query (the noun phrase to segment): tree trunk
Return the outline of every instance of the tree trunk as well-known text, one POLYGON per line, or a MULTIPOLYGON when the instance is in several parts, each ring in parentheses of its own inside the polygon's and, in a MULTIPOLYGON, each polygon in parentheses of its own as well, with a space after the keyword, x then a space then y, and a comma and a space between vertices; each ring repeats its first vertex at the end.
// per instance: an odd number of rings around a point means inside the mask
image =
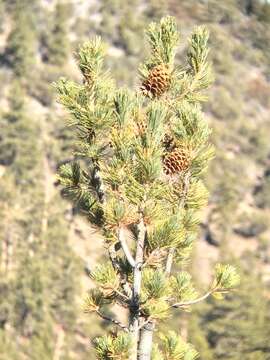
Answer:
POLYGON ((138 359, 141 360, 150 360, 151 358, 152 346, 153 338, 153 334, 155 326, 155 322, 150 322, 144 326, 143 327, 141 331, 140 341, 139 344, 139 354, 138 359))
POLYGON ((139 302, 141 287, 142 269, 141 269, 143 262, 143 255, 146 229, 142 218, 139 224, 138 223, 137 246, 136 251, 135 264, 133 278, 133 285, 131 306, 130 313, 130 330, 132 334, 133 340, 133 348, 131 356, 131 360, 138 360, 138 353, 139 331, 139 302))

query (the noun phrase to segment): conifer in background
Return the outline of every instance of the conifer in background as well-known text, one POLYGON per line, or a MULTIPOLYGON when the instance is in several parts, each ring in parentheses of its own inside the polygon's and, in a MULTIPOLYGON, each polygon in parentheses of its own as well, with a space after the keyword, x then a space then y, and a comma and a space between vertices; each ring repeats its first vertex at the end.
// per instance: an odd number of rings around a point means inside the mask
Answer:
POLYGON ((52 28, 47 40, 47 52, 48 62, 54 65, 63 66, 67 60, 69 53, 68 27, 68 22, 69 16, 72 8, 70 4, 65 4, 59 1, 58 1, 55 8, 52 23, 52 28))
MULTIPOLYGON (((223 302, 218 302, 211 298, 210 300, 199 308, 200 317, 193 316, 195 321, 203 332, 209 346, 202 359, 205 360, 220 359, 225 360, 239 360, 243 359, 252 360, 264 360, 268 358, 270 350, 269 341, 270 330, 269 323, 269 301, 262 279, 262 275, 256 266, 256 259, 254 255, 246 253, 244 261, 241 261, 238 265, 241 276, 241 284, 235 294, 228 294, 223 302), (252 273, 249 269, 253 269, 252 273)), ((201 343, 203 337, 195 327, 190 329, 191 339, 197 344, 201 343)))
MULTIPOLYGON (((10 88, 9 101, 9 110, 1 112, 2 135, 0 139, 0 166, 5 169, 0 178, 0 186, 1 190, 0 199, 1 204, 0 213, 0 348, 6 359, 16 358, 19 354, 28 359, 52 358, 58 343, 55 334, 56 323, 68 328, 66 336, 73 332, 76 320, 76 307, 75 294, 80 291, 77 279, 82 265, 68 243, 68 227, 66 222, 59 213, 63 214, 64 210, 60 204, 59 195, 47 204, 45 199, 43 158, 40 137, 40 119, 28 115, 29 104, 21 83, 15 80, 10 88)), ((69 341, 65 340, 62 345, 63 350, 70 351, 72 347, 69 341)))
POLYGON ((7 41, 7 47, 5 51, 5 56, 6 60, 16 76, 23 78, 27 78, 29 75, 33 65, 35 65, 37 45, 35 17, 34 16, 38 2, 37 0, 32 2, 16 0, 13 4, 10 5, 10 9, 12 16, 12 28, 7 41))
POLYGON ((0 19, 1 23, 0 28, 0 34, 3 30, 3 25, 5 14, 5 5, 4 0, 0 0, 0 19))
POLYGON ((239 280, 234 267, 218 264, 215 268, 212 281, 204 294, 198 294, 193 284, 191 275, 183 268, 189 259, 199 220, 199 210, 206 205, 208 193, 203 183, 203 175, 213 154, 213 149, 209 141, 210 130, 201 110, 201 103, 207 99, 204 92, 212 82, 211 70, 208 61, 208 31, 203 27, 196 28, 189 41, 186 62, 180 67, 174 63, 179 36, 174 19, 168 16, 157 23, 153 23, 148 27, 147 35, 151 51, 150 55, 140 67, 141 84, 134 93, 124 88, 117 89, 108 72, 102 67, 106 48, 98 37, 79 48, 78 62, 84 81, 80 84, 61 78, 57 84, 59 100, 72 115, 71 125, 75 128, 78 139, 76 150, 77 161, 63 165, 60 170, 59 178, 63 186, 63 193, 74 201, 94 226, 102 231, 108 252, 108 261, 91 270, 91 276, 98 286, 90 291, 85 302, 85 311, 97 315, 113 324, 118 330, 95 340, 97 359, 173 359, 196 359, 197 351, 176 333, 158 334, 158 324, 172 315, 176 316, 189 309, 194 304, 210 296, 221 298, 223 294, 236 286, 239 280), (110 304, 117 304, 128 310, 128 321, 123 323, 113 316, 109 315, 107 309, 110 304), (152 345, 154 328, 160 339, 160 347, 152 345), (179 271, 172 271, 177 263, 179 271))

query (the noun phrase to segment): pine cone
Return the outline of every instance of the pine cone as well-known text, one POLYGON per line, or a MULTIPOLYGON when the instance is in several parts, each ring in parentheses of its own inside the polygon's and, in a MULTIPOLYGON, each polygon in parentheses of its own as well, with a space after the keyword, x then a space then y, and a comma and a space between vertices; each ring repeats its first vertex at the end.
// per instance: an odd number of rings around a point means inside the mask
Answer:
POLYGON ((155 66, 153 69, 150 70, 148 77, 143 83, 141 87, 141 89, 144 95, 152 97, 158 97, 162 95, 169 87, 170 81, 170 73, 167 65, 163 64, 155 66))
POLYGON ((163 165, 164 171, 166 175, 171 175, 179 173, 183 171, 187 170, 190 164, 190 156, 189 152, 185 149, 181 148, 177 148, 171 152, 167 152, 164 156, 163 161, 163 165))

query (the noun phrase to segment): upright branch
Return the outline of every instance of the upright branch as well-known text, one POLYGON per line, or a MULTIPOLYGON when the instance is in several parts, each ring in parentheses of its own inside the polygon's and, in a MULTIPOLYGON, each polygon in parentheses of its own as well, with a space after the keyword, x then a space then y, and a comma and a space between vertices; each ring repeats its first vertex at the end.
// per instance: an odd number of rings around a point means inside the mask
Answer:
POLYGON ((62 78, 56 85, 59 95, 59 100, 71 114, 71 123, 77 134, 78 140, 75 150, 75 157, 81 160, 60 167, 59 178, 63 186, 63 194, 73 200, 92 224, 99 228, 103 235, 108 249, 109 260, 92 271, 91 276, 97 286, 89 291, 85 306, 87 314, 93 312, 119 329, 117 336, 106 336, 96 339, 95 344, 98 359, 130 359, 134 360, 167 359, 195 359, 198 353, 173 332, 161 337, 161 348, 152 350, 153 332, 160 320, 168 318, 172 311, 183 310, 211 295, 219 297, 237 285, 239 279, 234 268, 227 265, 217 265, 212 283, 203 295, 198 295, 193 285, 191 275, 185 271, 178 271, 174 264, 184 266, 189 258, 199 222, 199 210, 207 204, 208 193, 202 179, 202 174, 206 171, 209 161, 213 156, 213 148, 209 142, 210 130, 201 110, 201 102, 206 100, 205 90, 212 82, 211 68, 208 59, 208 31, 203 27, 196 28, 190 38, 186 64, 175 67, 175 57, 179 36, 174 18, 166 17, 159 22, 151 24, 147 32, 151 53, 140 67, 141 85, 135 93, 123 88, 117 89, 103 65, 106 48, 98 37, 79 48, 78 63, 84 81, 81 85, 62 78), (107 314, 108 305, 117 303, 129 310, 129 322, 125 324, 107 314))
POLYGON ((141 218, 137 227, 137 241, 135 262, 134 266, 133 279, 133 284, 131 304, 132 308, 131 307, 132 314, 131 312, 130 330, 133 335, 133 352, 131 358, 135 360, 137 359, 137 352, 139 337, 139 332, 140 310, 140 299, 142 276, 142 269, 144 258, 144 246, 146 235, 146 229, 143 218, 141 213, 141 218))

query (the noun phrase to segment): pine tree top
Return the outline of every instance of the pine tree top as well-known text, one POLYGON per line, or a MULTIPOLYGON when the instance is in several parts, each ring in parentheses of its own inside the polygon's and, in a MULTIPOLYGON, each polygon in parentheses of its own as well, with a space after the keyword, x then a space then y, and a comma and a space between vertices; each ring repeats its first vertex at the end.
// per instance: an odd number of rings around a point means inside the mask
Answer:
MULTIPOLYGON (((151 23, 146 34, 150 47, 150 55, 139 68, 141 86, 134 91, 123 88, 118 89, 108 71, 104 69, 104 58, 107 48, 98 37, 81 46, 78 53, 78 63, 83 79, 83 85, 61 78, 56 86, 59 94, 59 100, 71 114, 70 126, 74 127, 78 139, 75 151, 76 161, 63 165, 59 173, 59 179, 63 186, 63 193, 74 201, 91 222, 103 232, 110 260, 92 271, 91 275, 98 287, 89 292, 86 302, 86 312, 93 312, 119 326, 126 334, 121 334, 115 338, 106 336, 96 342, 97 354, 99 359, 108 359, 116 357, 120 359, 136 358, 130 352, 130 336, 139 331, 139 324, 153 324, 168 317, 173 309, 187 310, 192 305, 212 295, 219 298, 238 284, 239 278, 234 268, 227 265, 217 265, 208 291, 200 297, 196 291, 189 272, 181 271, 175 275, 171 274, 173 262, 183 265, 189 260, 199 221, 199 211, 206 205, 208 194, 203 181, 203 175, 214 153, 209 138, 211 131, 201 109, 201 102, 206 100, 205 91, 212 82, 213 78, 208 58, 208 30, 204 27, 197 27, 190 37, 185 64, 175 65, 175 57, 180 36, 174 18, 166 17, 158 23, 151 23), (129 325, 122 324, 117 320, 107 317, 104 313, 104 304, 117 303, 130 309, 131 321, 129 325)), ((194 360, 198 353, 174 334, 163 337, 164 345, 162 352, 156 351, 155 359, 182 359, 185 355, 194 360)))

